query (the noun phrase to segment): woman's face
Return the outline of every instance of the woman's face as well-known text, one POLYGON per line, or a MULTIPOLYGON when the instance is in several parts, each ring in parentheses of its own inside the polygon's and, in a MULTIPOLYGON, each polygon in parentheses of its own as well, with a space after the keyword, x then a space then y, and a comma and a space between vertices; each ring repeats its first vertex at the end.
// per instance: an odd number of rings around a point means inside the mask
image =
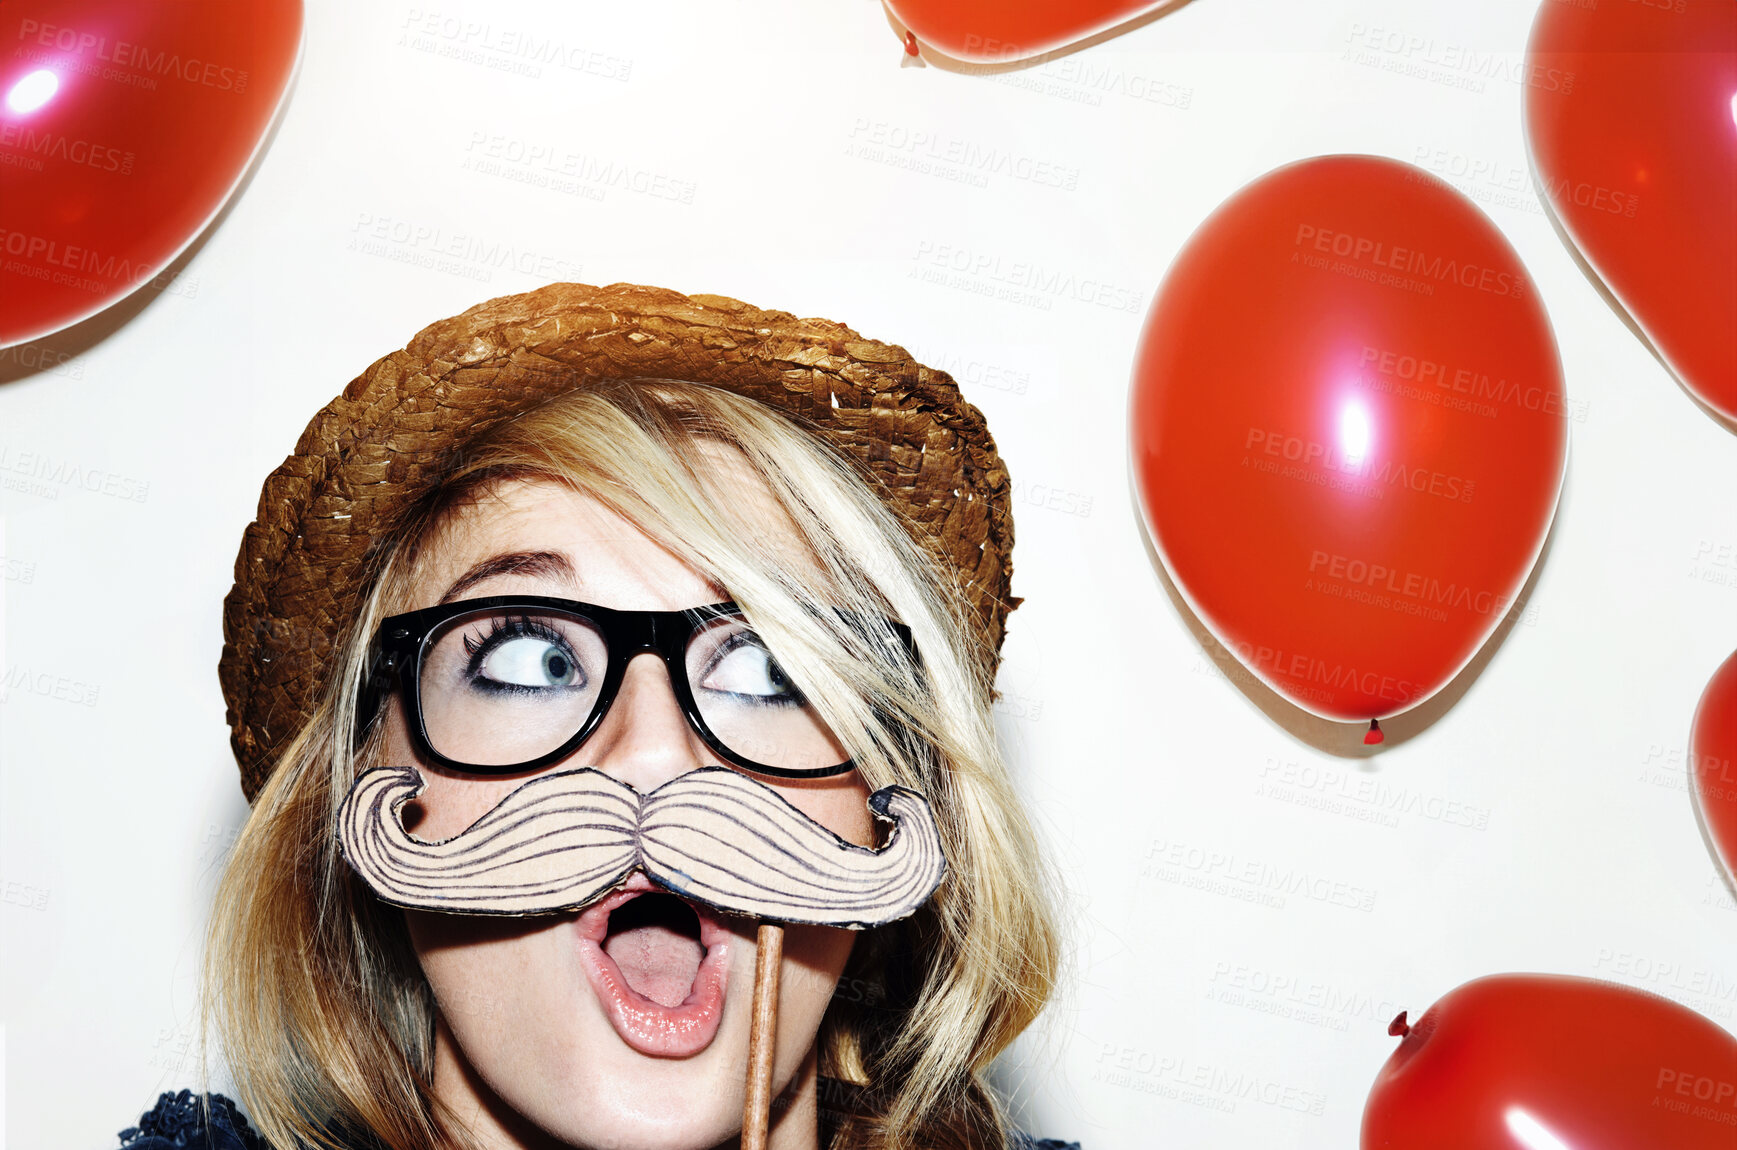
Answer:
MULTIPOLYGON (((755 953, 755 922, 709 910, 654 889, 637 873, 624 889, 577 913, 510 920, 406 911, 412 942, 439 1005, 434 1091, 490 1146, 561 1144, 614 1149, 712 1147, 740 1131, 755 953)), ((413 607, 503 593, 555 596, 628 610, 674 610, 726 600, 729 593, 594 500, 553 483, 515 480, 461 511, 425 554, 413 583, 413 607)), ((596 767, 644 793, 685 772, 720 761, 682 717, 661 658, 647 651, 630 660, 620 692, 602 724, 571 757, 545 770, 596 767)), ((813 1141, 813 1041, 853 943, 850 931, 790 925, 785 932, 773 1085, 789 1102, 774 1112, 773 1143, 813 1141)), ((388 709, 385 763, 419 765, 428 787, 407 818, 419 839, 455 836, 531 776, 483 779, 444 773, 415 756, 399 700, 388 709)), ((861 846, 875 841, 865 784, 854 774, 776 786, 779 792, 809 817, 861 846)), ((801 551, 761 493, 767 531, 793 555, 801 551)))

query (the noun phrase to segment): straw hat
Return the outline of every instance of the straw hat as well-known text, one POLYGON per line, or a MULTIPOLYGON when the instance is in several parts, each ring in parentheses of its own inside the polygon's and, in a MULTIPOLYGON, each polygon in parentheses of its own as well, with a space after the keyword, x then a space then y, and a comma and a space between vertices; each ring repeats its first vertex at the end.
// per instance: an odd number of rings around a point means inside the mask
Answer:
POLYGON ((1019 601, 1008 596, 1013 538, 1008 476, 979 410, 963 400, 951 376, 916 363, 901 347, 867 340, 839 323, 762 310, 723 296, 689 296, 645 286, 559 284, 490 301, 422 330, 405 349, 379 359, 311 420, 291 455, 265 481, 256 518, 244 535, 224 613, 224 646, 219 668, 244 793, 251 802, 268 777, 278 751, 307 721, 354 614, 372 541, 439 478, 456 447, 505 420, 590 380, 663 377, 713 384, 772 405, 802 420, 865 467, 929 549, 953 571, 980 623, 993 676, 1008 613, 1019 601))

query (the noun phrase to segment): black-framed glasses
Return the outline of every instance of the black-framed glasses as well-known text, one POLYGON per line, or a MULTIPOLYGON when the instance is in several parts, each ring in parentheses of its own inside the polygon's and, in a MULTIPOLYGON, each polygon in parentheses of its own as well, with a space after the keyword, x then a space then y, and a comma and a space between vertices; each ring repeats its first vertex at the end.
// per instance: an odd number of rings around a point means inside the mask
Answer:
MULTIPOLYGON (((549 596, 492 596, 443 604, 384 619, 375 638, 359 707, 359 732, 371 721, 386 693, 396 685, 402 695, 410 738, 416 750, 431 762, 461 773, 500 775, 534 770, 568 757, 598 728, 618 693, 630 659, 646 650, 662 656, 677 701, 691 728, 725 761, 744 770, 779 778, 818 778, 847 773, 855 766, 809 699, 788 676, 734 602, 724 602, 677 611, 625 611, 549 596)), ((886 624, 914 658, 910 629, 888 619, 886 624)))

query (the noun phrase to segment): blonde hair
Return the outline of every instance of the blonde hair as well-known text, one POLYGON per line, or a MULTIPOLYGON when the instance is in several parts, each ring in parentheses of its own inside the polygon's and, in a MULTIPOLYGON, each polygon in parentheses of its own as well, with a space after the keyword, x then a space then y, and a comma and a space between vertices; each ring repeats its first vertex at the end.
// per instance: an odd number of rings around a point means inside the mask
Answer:
POLYGON ((1057 974, 1058 941, 1033 831, 1010 786, 990 718, 992 657, 958 587, 849 459, 775 409, 715 387, 638 379, 579 387, 490 431, 443 460, 444 479, 379 545, 373 576, 341 641, 317 710, 283 751, 233 851, 219 889, 207 953, 206 1005, 244 1106, 269 1143, 340 1147, 364 1138, 401 1150, 462 1139, 431 1092, 434 1004, 397 911, 378 902, 340 860, 331 831, 338 806, 375 744, 352 745, 368 644, 383 617, 423 604, 406 601, 418 558, 457 513, 509 478, 549 479, 588 494, 728 589, 818 706, 872 788, 900 782, 928 795, 941 828, 950 875, 917 916, 860 937, 817 1037, 821 1074, 855 1085, 850 1113, 822 1111, 839 1128, 834 1147, 1002 1149, 1007 1135, 1001 1108, 980 1075, 1044 1007, 1057 974), (796 563, 741 497, 741 475, 723 476, 719 448, 763 486, 805 553, 796 563), (875 623, 890 615, 912 628, 917 661, 875 623))

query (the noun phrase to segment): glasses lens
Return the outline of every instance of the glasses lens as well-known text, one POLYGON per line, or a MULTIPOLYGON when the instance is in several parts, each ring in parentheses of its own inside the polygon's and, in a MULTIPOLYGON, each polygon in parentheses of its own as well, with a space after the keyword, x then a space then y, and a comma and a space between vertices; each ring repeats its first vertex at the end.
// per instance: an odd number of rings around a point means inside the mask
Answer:
POLYGON ((752 762, 783 769, 817 769, 843 764, 848 756, 799 687, 791 682, 758 635, 741 618, 725 616, 709 620, 696 627, 686 651, 686 666, 691 694, 708 728, 728 749, 752 762))
POLYGON ((544 610, 483 611, 456 618, 431 636, 422 663, 419 684, 422 712, 429 742, 436 752, 457 762, 480 766, 508 766, 529 762, 556 750, 584 726, 595 706, 607 669, 607 647, 597 626, 580 616, 544 610))

